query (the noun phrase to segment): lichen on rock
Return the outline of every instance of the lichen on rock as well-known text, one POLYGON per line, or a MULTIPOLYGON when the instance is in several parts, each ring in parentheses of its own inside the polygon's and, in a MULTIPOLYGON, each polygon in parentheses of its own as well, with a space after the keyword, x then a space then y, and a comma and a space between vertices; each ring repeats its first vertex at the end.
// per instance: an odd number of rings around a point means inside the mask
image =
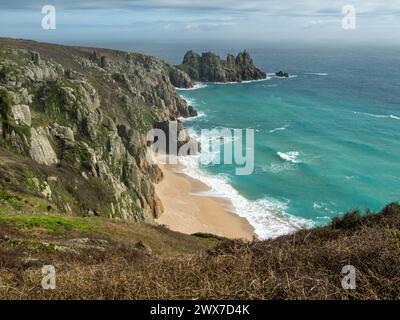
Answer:
POLYGON ((162 213, 162 204, 155 192, 154 184, 162 180, 162 171, 147 160, 147 132, 158 125, 182 117, 189 117, 197 114, 194 108, 188 105, 175 91, 175 87, 193 85, 192 79, 183 71, 156 58, 140 54, 100 49, 90 49, 56 46, 20 40, 10 40, 0 39, 0 137, 0 146, 19 155, 31 158, 36 164, 30 167, 41 169, 35 172, 41 180, 46 180, 46 176, 39 177, 44 171, 49 171, 49 175, 57 179, 48 180, 48 186, 41 195, 69 214, 100 215, 115 218, 131 219, 142 222, 151 222, 162 213))

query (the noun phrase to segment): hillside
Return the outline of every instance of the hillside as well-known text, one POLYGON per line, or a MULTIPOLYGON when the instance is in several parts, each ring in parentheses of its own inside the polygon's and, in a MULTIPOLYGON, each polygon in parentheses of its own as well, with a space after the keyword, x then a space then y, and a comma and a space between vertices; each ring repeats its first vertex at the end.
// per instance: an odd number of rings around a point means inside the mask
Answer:
POLYGON ((162 206, 154 191, 154 184, 163 177, 158 167, 149 163, 146 157, 146 134, 152 127, 165 127, 168 121, 195 114, 195 110, 176 94, 174 85, 169 80, 184 73, 158 59, 140 54, 101 49, 79 48, 53 45, 21 40, 0 39, 0 146, 12 153, 3 153, 4 163, 8 163, 7 158, 18 154, 34 159, 21 170, 5 170, 8 176, 3 175, 0 179, 1 186, 11 189, 25 188, 19 181, 29 171, 31 191, 45 195, 57 209, 69 214, 105 216, 113 218, 130 219, 141 222, 152 222, 162 211, 162 206))
POLYGON ((362 216, 357 212, 350 212, 343 217, 335 219, 329 226, 302 231, 272 240, 247 243, 219 238, 208 235, 183 235, 164 228, 141 223, 112 220, 100 217, 72 217, 55 211, 45 199, 1 191, 0 196, 0 299, 400 299, 400 205, 390 204, 379 213, 362 216), (42 290, 42 265, 54 265, 57 277, 55 290, 42 290), (356 290, 344 290, 340 284, 344 275, 340 272, 345 264, 356 267, 356 290))
MULTIPOLYGON (((204 234, 184 235, 155 224, 154 220, 163 211, 162 204, 155 193, 154 184, 162 179, 162 171, 146 159, 146 132, 153 127, 164 128, 171 120, 195 115, 195 111, 175 92, 175 85, 190 87, 195 79, 185 72, 154 57, 112 50, 61 46, 22 40, 0 39, 0 299, 179 299, 400 299, 400 206, 392 203, 377 214, 350 212, 325 227, 304 230, 272 240, 244 242, 204 234), (57 289, 48 291, 41 289, 42 265, 53 265, 57 272, 57 289), (346 265, 352 265, 357 269, 356 290, 344 290, 341 285, 342 269, 346 265)), ((250 63, 250 56, 245 55, 236 59, 241 66, 241 58, 250 63)), ((241 72, 241 78, 228 77, 221 80, 246 80, 241 72)))

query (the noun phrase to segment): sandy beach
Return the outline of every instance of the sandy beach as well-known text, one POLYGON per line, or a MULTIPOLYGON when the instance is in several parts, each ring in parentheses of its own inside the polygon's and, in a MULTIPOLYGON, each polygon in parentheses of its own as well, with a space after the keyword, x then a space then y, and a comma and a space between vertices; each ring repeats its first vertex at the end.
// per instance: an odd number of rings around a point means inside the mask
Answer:
POLYGON ((191 234, 198 232, 209 233, 234 239, 238 239, 251 240, 255 235, 254 230, 247 220, 235 214, 228 211, 231 206, 229 199, 197 195, 195 193, 210 190, 207 185, 184 174, 176 171, 180 165, 161 164, 160 167, 164 174, 164 179, 156 187, 156 192, 163 204, 164 208, 164 212, 157 221, 160 224, 168 226, 170 229, 184 233, 191 234))

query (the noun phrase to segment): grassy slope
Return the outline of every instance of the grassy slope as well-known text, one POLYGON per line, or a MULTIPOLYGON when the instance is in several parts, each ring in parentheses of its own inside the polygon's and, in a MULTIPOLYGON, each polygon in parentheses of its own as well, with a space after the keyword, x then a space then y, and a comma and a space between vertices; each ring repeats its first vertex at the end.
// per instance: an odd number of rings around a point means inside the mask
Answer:
MULTIPOLYGON (((329 227, 305 230, 273 240, 245 243, 209 237, 190 236, 173 232, 165 228, 131 222, 111 220, 103 217, 79 217, 72 213, 60 215, 32 183, 33 178, 41 179, 55 175, 61 177, 60 168, 45 167, 0 148, 0 299, 54 298, 113 299, 193 298, 230 299, 282 299, 303 298, 318 299, 349 298, 366 299, 370 298, 400 299, 400 205, 390 205, 379 214, 362 216, 353 212, 340 219, 335 219, 329 227), (41 288, 41 267, 49 264, 55 266, 57 273, 57 290, 47 292, 41 288), (357 268, 357 289, 349 292, 341 288, 342 267, 349 264, 357 268)), ((83 185, 76 192, 84 193, 89 186, 83 185)))
POLYGON ((21 194, 10 193, 3 190, 0 196, 0 298, 17 299, 45 298, 52 299, 78 298, 83 299, 153 299, 157 298, 266 299, 297 299, 301 298, 324 299, 400 299, 400 206, 394 203, 377 214, 368 214, 362 217, 356 212, 348 213, 345 217, 336 219, 327 227, 301 231, 272 240, 248 243, 205 237, 183 235, 160 227, 121 221, 113 221, 99 217, 84 217, 62 216, 53 211, 47 212, 46 200, 21 194), (48 291, 41 289, 41 267, 48 264, 54 265, 57 272, 57 289, 48 291), (341 268, 349 263, 357 269, 356 290, 343 290, 341 286, 341 268))
MULTIPOLYGON (((371 298, 400 299, 400 205, 390 205, 379 214, 362 217, 357 213, 350 213, 341 219, 336 219, 327 227, 302 231, 273 240, 245 243, 209 237, 190 236, 177 233, 162 227, 111 220, 101 217, 80 217, 73 214, 59 214, 32 183, 34 178, 39 179, 40 185, 46 177, 55 176, 71 183, 71 191, 62 195, 71 201, 71 194, 79 193, 86 202, 97 201, 93 195, 101 192, 72 169, 56 167, 45 167, 0 148, 0 298, 18 299, 35 298, 131 299, 160 298, 278 299, 307 298, 315 299, 350 298, 366 299, 371 298), (54 265, 57 272, 57 290, 45 292, 41 287, 41 267, 48 264, 54 265), (357 289, 349 292, 341 288, 342 267, 349 264, 357 268, 357 289)), ((63 65, 77 67, 68 57, 71 52, 81 56, 84 49, 51 46, 27 41, 17 42, 7 39, 0 39, 0 43, 29 48, 40 52, 44 58, 64 59, 63 65)), ((115 55, 119 53, 103 50, 102 54, 115 55)), ((52 191, 57 187, 57 182, 52 182, 52 191)))

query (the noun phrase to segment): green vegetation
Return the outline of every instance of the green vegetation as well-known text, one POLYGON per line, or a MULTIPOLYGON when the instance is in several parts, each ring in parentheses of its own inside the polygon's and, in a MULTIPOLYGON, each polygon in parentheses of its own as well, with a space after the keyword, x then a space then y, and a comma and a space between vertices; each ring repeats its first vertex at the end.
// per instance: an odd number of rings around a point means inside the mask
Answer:
POLYGON ((108 137, 109 131, 105 126, 101 124, 101 125, 98 126, 98 131, 100 135, 103 139, 106 139, 108 137))
POLYGON ((245 242, 204 235, 189 236, 173 232, 165 228, 99 218, 85 218, 50 216, 0 216, 0 230, 10 235, 0 242, 0 272, 6 275, 0 288, 0 298, 19 299, 180 299, 400 299, 400 204, 390 204, 379 213, 362 215, 358 212, 350 212, 325 227, 299 231, 292 235, 283 236, 273 240, 245 242), (40 287, 42 265, 50 261, 57 271, 57 290, 43 291, 40 287), (343 290, 341 282, 344 275, 340 272, 345 264, 356 267, 356 290, 343 290), (25 261, 22 271, 20 261, 25 261))
POLYGON ((63 98, 61 90, 59 85, 56 81, 52 83, 48 83, 44 89, 43 93, 43 97, 45 97, 43 105, 43 112, 51 118, 56 120, 60 123, 64 123, 65 119, 62 112, 63 102, 63 98))
POLYGON ((77 167, 82 167, 88 169, 92 168, 91 167, 91 163, 92 159, 90 153, 88 152, 86 147, 79 143, 65 149, 63 155, 63 160, 64 160, 72 164, 77 165, 77 167))
POLYGON ((64 232, 73 230, 88 233, 101 233, 101 229, 95 226, 95 224, 89 218, 71 217, 54 216, 36 215, 6 215, 2 214, 0 217, 0 222, 6 222, 14 224, 16 226, 24 228, 42 228, 52 232, 60 234, 64 232))
MULTIPOLYGON (((226 239, 208 234, 185 235, 154 224, 137 223, 133 220, 151 221, 158 208, 151 182, 159 174, 150 167, 146 171, 144 134, 156 124, 165 123, 176 116, 179 99, 168 80, 170 70, 159 60, 141 55, 99 50, 98 56, 108 56, 108 68, 99 68, 88 60, 92 50, 5 39, 0 39, 0 77, 10 80, 7 89, 0 85, 0 122, 3 134, 0 141, 0 172, 0 299, 229 299, 400 299, 400 206, 392 203, 376 214, 353 211, 334 219, 329 226, 304 230, 272 240, 247 242, 226 239), (45 165, 25 156, 29 147, 30 127, 15 124, 9 115, 11 106, 17 103, 29 103, 33 126, 51 127, 49 141, 53 146, 61 163, 45 165), (40 287, 42 265, 53 264, 57 271, 57 290, 45 291, 40 287), (341 288, 342 267, 351 264, 357 269, 357 289, 348 291, 341 288), (119 136, 123 143, 122 151, 108 157, 106 140, 110 134, 119 136), (102 154, 104 162, 94 160, 85 143, 98 155, 102 154), (108 219, 112 212, 117 218, 126 215, 133 221, 108 219), (127 75, 114 82, 116 73, 127 75), (18 135, 14 140, 7 136, 13 131, 18 135), (136 203, 146 198, 143 208, 136 203), (39 72, 42 66, 52 72, 39 72), (11 86, 14 80, 23 86, 11 86), (3 49, 4 45, 19 49, 3 49), (24 64, 33 68, 20 68, 24 64), (16 151, 10 144, 17 144, 16 151)), ((221 69, 209 68, 208 63, 198 66, 206 71, 207 76, 230 72, 222 60, 221 69)), ((179 66, 198 78, 197 66, 179 66)), ((254 68, 254 77, 261 74, 254 68)), ((239 75, 231 72, 228 77, 239 75)))
POLYGON ((4 87, 0 86, 0 114, 6 119, 7 119, 7 115, 12 104, 13 104, 13 100, 12 97, 7 91, 4 87))
POLYGON ((0 189, 0 204, 7 205, 16 206, 21 200, 22 199, 18 196, 13 195, 4 190, 0 189))
POLYGON ((36 177, 34 173, 33 172, 29 170, 25 170, 23 173, 24 176, 26 181, 27 186, 32 190, 35 191, 43 192, 46 189, 47 185, 46 181, 40 178, 36 177))
POLYGON ((36 189, 36 185, 34 181, 35 177, 36 178, 34 173, 33 172, 29 170, 25 170, 23 173, 24 176, 27 184, 31 189, 36 189))

